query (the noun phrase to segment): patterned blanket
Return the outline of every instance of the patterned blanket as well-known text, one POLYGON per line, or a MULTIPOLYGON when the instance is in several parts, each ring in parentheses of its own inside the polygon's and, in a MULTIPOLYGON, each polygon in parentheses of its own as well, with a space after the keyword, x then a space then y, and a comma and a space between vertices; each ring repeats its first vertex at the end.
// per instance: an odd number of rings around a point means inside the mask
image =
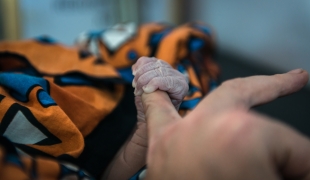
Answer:
MULTIPOLYGON (((100 170, 93 170, 92 165, 86 165, 79 160, 93 155, 89 149, 83 156, 85 149, 92 143, 87 143, 88 137, 95 136, 95 131, 101 123, 106 129, 117 127, 102 122, 107 121, 112 112, 116 110, 126 96, 134 96, 125 92, 129 90, 133 77, 130 66, 141 56, 154 56, 167 62, 187 76, 189 80, 189 92, 180 107, 180 114, 184 115, 196 106, 202 97, 215 87, 219 70, 213 59, 213 53, 215 48, 214 39, 210 28, 201 23, 190 23, 177 27, 156 23, 145 24, 138 27, 130 23, 116 25, 101 31, 94 31, 82 33, 78 38, 74 47, 68 47, 51 38, 45 36, 23 41, 11 42, 0 42, 0 131, 1 135, 0 158, 0 179, 60 179, 66 177, 90 178, 99 176, 104 167, 98 167, 100 170), (90 174, 71 164, 83 166, 90 174)), ((106 141, 105 146, 115 152, 126 139, 126 135, 118 139, 116 144, 106 141)), ((114 154, 112 153, 108 159, 97 159, 97 164, 108 164, 114 154)), ((113 139, 115 131, 109 133, 103 133, 106 139, 113 139)), ((133 101, 124 103, 134 107, 133 101)), ((126 131, 130 132, 133 126, 128 126, 126 131)), ((109 121, 117 121, 116 117, 109 121)), ((118 114, 123 112, 119 109, 118 114)), ((117 126, 122 126, 121 122, 117 126)))

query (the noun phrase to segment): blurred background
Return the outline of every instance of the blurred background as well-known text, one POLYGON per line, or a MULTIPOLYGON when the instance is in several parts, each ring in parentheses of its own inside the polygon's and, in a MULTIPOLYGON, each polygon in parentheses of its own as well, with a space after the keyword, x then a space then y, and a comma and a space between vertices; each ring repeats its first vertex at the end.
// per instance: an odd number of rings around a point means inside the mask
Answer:
MULTIPOLYGON (((280 4, 279 0, 262 0, 258 1, 238 0, 135 0, 46 0, 42 1, 34 0, 0 0, 0 40, 11 40, 31 38, 41 35, 47 35, 51 36, 67 45, 72 45, 77 35, 84 31, 99 30, 111 26, 116 23, 132 21, 139 24, 153 21, 164 22, 177 25, 190 21, 202 21, 211 25, 215 31, 217 42, 217 51, 215 58, 222 70, 221 81, 228 79, 259 74, 267 74, 282 73, 295 68, 302 68, 310 72, 310 0, 282 0, 280 4)), ((274 117, 279 118, 295 127, 305 134, 310 135, 310 82, 308 87, 296 94, 278 100, 272 103, 255 108, 259 111, 274 117)))

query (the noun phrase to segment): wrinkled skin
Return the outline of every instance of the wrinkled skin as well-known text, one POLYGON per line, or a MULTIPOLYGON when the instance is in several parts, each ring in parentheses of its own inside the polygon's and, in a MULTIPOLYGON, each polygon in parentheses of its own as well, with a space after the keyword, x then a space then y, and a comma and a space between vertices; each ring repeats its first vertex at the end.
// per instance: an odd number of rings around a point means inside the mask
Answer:
POLYGON ((167 92, 169 96, 170 102, 174 105, 174 109, 177 110, 188 91, 188 82, 185 76, 181 73, 173 68, 167 63, 161 60, 155 58, 141 57, 132 67, 132 71, 135 77, 132 84, 135 89, 134 93, 135 95, 135 103, 137 110, 137 118, 138 120, 137 125, 131 136, 118 153, 104 174, 103 179, 113 179, 118 180, 131 178, 130 177, 146 164, 146 155, 148 147, 147 127, 146 124, 144 110, 141 97, 142 93, 151 93, 157 90, 161 90, 167 92))
POLYGON ((143 106, 141 101, 141 97, 142 93, 150 93, 156 90, 161 90, 167 92, 171 101, 177 111, 183 99, 188 91, 188 82, 186 78, 183 74, 178 71, 174 69, 167 63, 161 60, 155 58, 141 57, 132 67, 132 72, 135 77, 132 84, 135 89, 134 93, 135 95, 135 101, 137 109, 138 115, 138 121, 145 121, 143 106))

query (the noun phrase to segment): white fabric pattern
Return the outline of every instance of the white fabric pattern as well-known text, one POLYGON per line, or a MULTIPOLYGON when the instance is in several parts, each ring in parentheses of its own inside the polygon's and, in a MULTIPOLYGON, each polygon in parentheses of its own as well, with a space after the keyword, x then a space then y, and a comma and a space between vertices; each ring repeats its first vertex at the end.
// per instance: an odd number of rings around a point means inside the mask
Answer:
POLYGON ((39 142, 47 138, 42 132, 28 121, 28 120, 21 111, 18 111, 7 128, 3 135, 13 142, 15 143, 22 144, 34 144, 39 142))

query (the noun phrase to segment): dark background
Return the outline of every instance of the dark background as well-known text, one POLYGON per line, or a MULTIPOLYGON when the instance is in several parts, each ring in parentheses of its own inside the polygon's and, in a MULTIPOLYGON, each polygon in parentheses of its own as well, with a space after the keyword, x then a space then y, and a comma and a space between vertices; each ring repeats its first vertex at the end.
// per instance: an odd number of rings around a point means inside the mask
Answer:
MULTIPOLYGON (((301 90, 293 94, 288 96, 282 97, 272 102, 253 108, 254 110, 269 116, 277 119, 291 126, 296 129, 300 132, 310 137, 310 89, 304 88, 301 90)), ((269 69, 265 67, 255 66, 251 64, 244 62, 251 62, 245 57, 229 52, 217 52, 215 58, 219 64, 221 68, 221 72, 220 81, 222 82, 229 79, 240 77, 244 77, 256 75, 270 75, 278 73, 285 73, 273 69, 269 69)))

